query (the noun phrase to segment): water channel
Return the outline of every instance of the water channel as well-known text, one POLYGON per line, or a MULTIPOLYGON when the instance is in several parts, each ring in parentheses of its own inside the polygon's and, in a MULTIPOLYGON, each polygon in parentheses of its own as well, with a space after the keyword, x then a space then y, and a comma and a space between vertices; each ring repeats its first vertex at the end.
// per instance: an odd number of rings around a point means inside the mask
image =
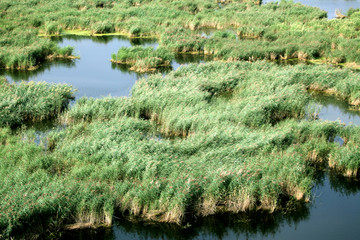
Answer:
MULTIPOLYGON (((186 227, 169 224, 145 223, 131 221, 117 218, 113 227, 104 229, 72 231, 63 233, 63 239, 341 239, 358 239, 360 235, 360 181, 356 179, 347 179, 327 170, 320 173, 313 191, 313 198, 310 204, 300 204, 287 213, 268 214, 260 212, 233 215, 227 214, 198 219, 186 227)), ((115 96, 129 96, 132 87, 138 78, 145 76, 128 71, 126 67, 109 63, 111 54, 116 52, 121 46, 127 46, 140 45, 158 47, 155 40, 131 40, 117 36, 96 38, 70 37, 53 39, 61 46, 71 45, 76 47, 76 52, 81 58, 71 61, 59 61, 48 63, 34 72, 8 71, 2 72, 8 80, 14 82, 22 80, 44 81, 56 83, 67 83, 77 88, 76 98, 84 96, 90 97, 115 96)), ((317 96, 315 100, 323 106, 319 114, 319 119, 332 121, 339 120, 346 124, 360 124, 360 112, 352 111, 347 104, 333 97, 325 96, 317 96)), ((184 56, 178 56, 172 64, 173 69, 190 62, 205 62, 204 57, 184 56)))

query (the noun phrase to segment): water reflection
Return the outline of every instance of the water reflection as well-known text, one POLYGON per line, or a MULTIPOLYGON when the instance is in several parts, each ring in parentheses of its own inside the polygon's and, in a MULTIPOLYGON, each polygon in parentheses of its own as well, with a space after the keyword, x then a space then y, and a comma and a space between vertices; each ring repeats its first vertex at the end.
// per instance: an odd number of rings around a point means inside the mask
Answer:
POLYGON ((78 90, 75 96, 76 98, 84 96, 93 97, 100 97, 109 95, 116 96, 128 96, 130 91, 137 79, 145 75, 132 72, 127 68, 119 66, 115 67, 110 63, 111 54, 117 52, 120 47, 130 47, 136 45, 152 46, 156 48, 158 45, 155 39, 130 39, 119 36, 107 36, 97 37, 75 36, 70 36, 53 38, 61 47, 70 45, 75 47, 75 54, 81 58, 70 61, 61 61, 59 60, 43 64, 40 68, 34 71, 14 71, 6 70, 0 73, 6 76, 9 81, 14 82, 22 80, 29 81, 44 81, 52 83, 65 83, 71 85, 78 90))
POLYGON ((319 119, 323 120, 334 121, 339 121, 347 125, 360 125, 360 111, 352 110, 352 107, 344 101, 336 98, 336 97, 328 95, 316 93, 312 93, 313 98, 316 102, 321 108, 318 114, 319 119))
POLYGON ((51 40, 55 41, 61 44, 64 44, 64 41, 70 40, 74 40, 76 42, 80 42, 83 40, 91 39, 93 42, 98 43, 107 44, 113 41, 116 41, 123 40, 130 43, 130 46, 135 46, 139 45, 146 46, 151 46, 155 48, 157 48, 158 44, 157 45, 157 40, 152 38, 128 38, 124 36, 118 35, 93 36, 88 36, 68 35, 64 35, 66 36, 55 37, 51 37, 51 40))
POLYGON ((248 213, 215 215, 210 217, 202 218, 197 219, 185 227, 169 224, 162 224, 138 222, 121 219, 115 220, 115 226, 110 229, 90 230, 86 230, 71 232, 67 232, 63 235, 63 239, 331 239, 357 239, 360 233, 359 225, 360 221, 360 183, 358 180, 350 179, 337 175, 334 171, 319 172, 313 194, 313 201, 309 204, 298 202, 293 202, 287 206, 289 207, 281 212, 270 214, 260 211, 256 211, 248 213))
POLYGON ((178 68, 183 65, 187 65, 191 63, 204 63, 208 61, 212 61, 214 56, 195 54, 176 54, 175 56, 175 60, 171 63, 173 70, 179 69, 178 68))
POLYGON ((345 196, 353 196, 359 193, 360 191, 360 180, 359 178, 353 179, 355 178, 350 178, 340 175, 334 170, 328 170, 328 175, 332 190, 333 190, 345 196))
MULTIPOLYGON (((57 42, 61 47, 70 45, 75 47, 75 55, 80 56, 80 59, 70 60, 57 60, 45 63, 37 69, 32 71, 4 70, 0 71, 0 75, 5 75, 10 82, 27 81, 44 81, 52 83, 65 83, 71 85, 78 90, 75 96, 77 98, 84 96, 97 98, 109 95, 116 96, 129 96, 130 90, 138 79, 149 76, 146 74, 129 71, 129 66, 125 65, 110 63, 111 53, 116 53, 120 47, 129 47, 139 45, 157 48, 158 46, 156 39, 145 39, 139 38, 131 39, 120 36, 103 36, 99 37, 77 36, 69 35, 64 37, 53 37, 52 40, 57 42)), ((200 63, 213 60, 210 56, 186 54, 177 54, 170 67, 159 68, 157 72, 165 74, 182 66, 191 63, 200 63)))
POLYGON ((48 71, 53 67, 58 68, 56 67, 65 68, 72 68, 76 66, 75 61, 73 60, 56 59, 50 62, 47 62, 41 65, 37 69, 33 71, 19 70, 13 69, 15 70, 8 70, 0 69, 0 75, 6 75, 8 79, 16 82, 21 81, 28 81, 32 79, 36 78, 37 75, 40 75, 48 71))
POLYGON ((280 213, 271 214, 263 212, 254 212, 238 214, 224 214, 202 218, 200 218, 185 227, 183 227, 173 224, 161 224, 155 223, 130 221, 123 219, 119 219, 115 222, 115 226, 109 231, 104 229, 95 231, 93 230, 85 230, 73 232, 66 232, 62 239, 68 239, 76 237, 76 239, 224 239, 255 238, 258 236, 266 237, 267 236, 271 237, 275 235, 284 224, 288 225, 295 226, 300 222, 308 219, 310 214, 308 206, 302 203, 297 203, 296 210, 290 214, 280 213))

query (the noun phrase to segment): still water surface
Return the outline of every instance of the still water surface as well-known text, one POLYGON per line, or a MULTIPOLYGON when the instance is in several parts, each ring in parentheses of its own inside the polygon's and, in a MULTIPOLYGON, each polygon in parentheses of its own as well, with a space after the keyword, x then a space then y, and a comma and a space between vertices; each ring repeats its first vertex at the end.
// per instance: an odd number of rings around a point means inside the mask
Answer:
POLYGON ((135 239, 248 239, 292 239, 296 240, 325 239, 329 240, 336 239, 358 239, 360 232, 360 206, 359 202, 360 198, 360 184, 351 180, 339 177, 334 172, 329 172, 329 174, 320 174, 317 184, 313 192, 315 197, 311 204, 298 204, 293 212, 286 214, 281 213, 275 214, 269 214, 258 212, 246 214, 228 215, 220 215, 199 219, 190 226, 186 228, 182 228, 174 225, 164 224, 153 224, 135 223, 124 220, 118 220, 117 225, 109 229, 88 230, 64 233, 63 239, 110 239, 122 239, 126 240, 135 239))
MULTIPOLYGON (((65 233, 62 239, 341 239, 358 239, 360 235, 360 181, 355 179, 350 180, 338 176, 334 173, 327 171, 321 173, 313 191, 313 201, 309 204, 300 204, 287 213, 268 214, 259 212, 234 215, 220 215, 198 219, 186 228, 182 228, 178 226, 169 224, 152 224, 136 223, 121 219, 117 219, 116 223, 112 228, 93 230, 85 230, 65 233)), ((116 52, 122 46, 142 45, 157 47, 157 43, 153 40, 139 41, 132 42, 120 37, 88 38, 78 37, 57 38, 61 46, 72 45, 76 47, 76 51, 81 58, 74 61, 58 61, 47 64, 34 72, 6 71, 5 74, 10 81, 29 80, 71 84, 78 89, 77 98, 82 96, 99 97, 108 95, 117 96, 128 96, 130 91, 136 80, 143 76, 129 71, 123 66, 111 64, 109 61, 111 54, 116 52)), ((316 99, 323 107, 319 115, 320 119, 333 121, 338 119, 347 124, 360 124, 360 116, 359 112, 350 111, 348 105, 334 98, 323 96, 316 99)), ((189 56, 179 56, 173 63, 173 69, 190 62, 203 62, 204 58, 189 56)))
MULTIPOLYGON (((127 47, 139 45, 157 48, 158 44, 155 39, 130 39, 119 36, 89 37, 72 36, 67 36, 63 38, 54 38, 53 40, 59 43, 60 47, 69 46, 75 46, 75 55, 80 56, 80 59, 70 60, 58 60, 48 63, 43 64, 40 68, 34 71, 22 71, 14 70, 0 71, 0 75, 5 75, 10 82, 15 82, 24 80, 29 81, 44 81, 52 83, 65 83, 73 86, 77 91, 74 97, 78 98, 83 96, 96 98, 110 95, 113 96, 129 96, 130 90, 138 79, 142 77, 146 77, 146 74, 141 74, 129 71, 127 67, 123 65, 115 64, 110 62, 111 54, 116 53, 122 47, 127 47)), ((172 63, 172 68, 175 70, 183 64, 194 62, 204 62, 204 57, 188 55, 179 55, 172 63)), ((169 69, 164 69, 163 72, 169 71, 169 69)))
MULTIPOLYGON (((346 14, 350 7, 351 8, 360 8, 360 1, 356 0, 294 0, 294 2, 298 2, 309 6, 317 7, 328 12, 328 18, 331 19, 336 17, 335 12, 336 9, 338 9, 344 14, 346 14)), ((281 1, 279 0, 262 0, 263 4, 270 2, 281 1)))
POLYGON ((332 96, 315 94, 313 97, 317 103, 321 108, 318 117, 322 120, 333 121, 337 121, 342 123, 346 125, 355 125, 360 126, 360 112, 352 109, 350 105, 343 101, 332 96))

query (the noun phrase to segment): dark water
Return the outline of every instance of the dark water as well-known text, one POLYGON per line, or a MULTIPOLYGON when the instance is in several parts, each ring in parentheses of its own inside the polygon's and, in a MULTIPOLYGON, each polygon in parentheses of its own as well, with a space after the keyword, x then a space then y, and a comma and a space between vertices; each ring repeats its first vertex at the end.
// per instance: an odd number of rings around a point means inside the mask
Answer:
MULTIPOLYGON (((360 1, 356 0, 294 0, 294 2, 298 2, 309 6, 317 7, 328 12, 328 18, 331 19, 336 17, 335 12, 336 9, 338 9, 344 14, 346 14, 350 7, 351 8, 360 8, 360 1)), ((281 1, 279 0, 263 0, 262 3, 265 4, 269 2, 281 1)))
MULTIPOLYGON (((139 74, 128 70, 127 66, 110 63, 111 53, 117 53, 118 49, 123 46, 128 47, 138 45, 157 47, 158 45, 157 41, 153 39, 130 39, 119 36, 89 37, 72 36, 67 36, 63 38, 53 38, 58 42, 60 46, 75 46, 75 55, 80 56, 80 59, 70 60, 59 60, 44 64, 38 69, 34 71, 0 71, 0 75, 5 75, 8 80, 17 82, 22 80, 29 81, 44 81, 52 83, 67 83, 77 89, 76 98, 84 96, 97 98, 110 95, 113 96, 128 96, 132 87, 139 78, 146 77, 146 74, 139 74)), ((191 62, 201 63, 205 61, 204 57, 193 55, 178 55, 172 64, 172 69, 176 69, 183 64, 191 62)), ((163 69, 163 73, 169 71, 169 69, 163 69)))
MULTIPOLYGON (((144 223, 125 220, 119 215, 115 216, 116 221, 112 228, 66 232, 62 235, 64 239, 218 239, 360 239, 360 182, 355 179, 345 179, 329 171, 321 173, 313 191, 313 198, 311 203, 297 203, 286 211, 270 214, 259 212, 231 215, 218 215, 210 217, 197 219, 185 227, 169 224, 144 223)), ((144 45, 157 47, 157 43, 152 40, 131 42, 127 39, 119 37, 89 38, 77 37, 69 37, 57 40, 62 46, 71 45, 76 46, 76 52, 80 55, 81 59, 73 61, 57 61, 42 66, 39 70, 32 72, 9 71, 5 72, 6 76, 13 81, 27 80, 68 83, 79 89, 76 97, 85 96, 99 97, 108 95, 119 96, 128 96, 131 88, 137 79, 143 76, 129 71, 124 66, 111 64, 109 61, 111 54, 116 52, 121 46, 144 45)), ((333 121, 339 118, 345 123, 360 124, 360 114, 349 110, 347 105, 335 98, 323 96, 315 97, 318 103, 324 105, 319 115, 320 119, 333 121)), ((196 62, 200 63, 209 60, 201 56, 187 55, 179 55, 172 65, 174 69, 190 62, 196 62)), ((56 130, 57 126, 54 125, 50 127, 56 130)))
POLYGON ((94 230, 87 230, 63 233, 63 239, 129 239, 240 239, 325 239, 329 240, 336 239, 359 239, 360 233, 360 206, 359 202, 360 198, 360 182, 339 177, 335 172, 321 173, 313 193, 315 196, 312 202, 308 204, 304 203, 296 203, 295 207, 286 211, 273 214, 269 214, 261 212, 254 212, 243 214, 233 214, 219 215, 205 218, 201 218, 186 227, 180 227, 176 225, 167 224, 145 223, 133 222, 125 220, 117 220, 114 227, 110 228, 94 230))

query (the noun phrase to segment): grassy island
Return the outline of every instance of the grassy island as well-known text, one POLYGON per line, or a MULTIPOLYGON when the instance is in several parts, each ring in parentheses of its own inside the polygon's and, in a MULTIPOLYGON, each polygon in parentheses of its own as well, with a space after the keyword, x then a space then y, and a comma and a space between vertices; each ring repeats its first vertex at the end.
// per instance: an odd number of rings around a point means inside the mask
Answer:
MULTIPOLYGON (((81 98, 67 111, 58 118, 67 124, 67 128, 53 132, 38 146, 33 141, 33 133, 24 129, 15 134, 4 124, 0 132, 0 189, 2 197, 0 201, 0 228, 2 236, 6 237, 33 230, 30 226, 41 225, 45 231, 37 234, 50 234, 64 227, 104 225, 111 224, 113 215, 121 214, 140 217, 144 219, 181 224, 193 215, 205 216, 221 212, 239 212, 260 209, 271 212, 279 210, 289 201, 309 201, 316 168, 326 164, 349 176, 357 176, 360 165, 359 156, 360 128, 352 126, 346 127, 336 122, 312 121, 308 106, 311 100, 308 90, 314 86, 338 95, 350 102, 360 98, 359 76, 351 71, 321 66, 309 66, 303 65, 283 67, 263 62, 250 63, 246 62, 229 63, 214 62, 183 67, 165 76, 158 74, 137 82, 130 98, 81 98), (341 146, 332 140, 337 136, 343 137, 345 143, 341 146)), ((11 113, 26 108, 25 102, 20 102, 17 108, 10 108, 11 113)), ((53 89, 44 87, 45 96, 36 99, 43 100, 53 89)), ((39 111, 31 108, 32 115, 39 111)), ((43 114, 54 111, 48 108, 43 114)), ((12 88, 24 88, 22 84, 12 88)), ((9 121, 2 118, 1 123, 9 121)))
POLYGON ((111 62, 120 64, 129 65, 132 67, 129 69, 138 72, 149 72, 154 71, 158 68, 163 67, 171 67, 171 62, 174 58, 174 54, 167 49, 159 48, 155 50, 151 47, 130 47, 132 48, 121 47, 117 53, 112 55, 111 62))

